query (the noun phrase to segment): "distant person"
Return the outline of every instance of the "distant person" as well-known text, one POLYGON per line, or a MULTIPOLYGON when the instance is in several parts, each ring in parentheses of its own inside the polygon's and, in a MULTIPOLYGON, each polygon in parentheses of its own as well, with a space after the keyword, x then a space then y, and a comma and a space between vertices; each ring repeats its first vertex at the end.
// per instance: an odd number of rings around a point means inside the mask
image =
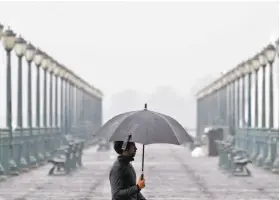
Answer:
POLYGON ((119 155, 113 165, 110 171, 109 177, 111 188, 112 200, 146 200, 144 196, 140 192, 145 186, 145 179, 139 178, 136 185, 136 173, 133 167, 130 162, 133 161, 137 150, 136 146, 134 142, 128 142, 125 150, 123 152, 122 148, 123 142, 121 141, 115 141, 114 144, 114 148, 117 154, 119 155))

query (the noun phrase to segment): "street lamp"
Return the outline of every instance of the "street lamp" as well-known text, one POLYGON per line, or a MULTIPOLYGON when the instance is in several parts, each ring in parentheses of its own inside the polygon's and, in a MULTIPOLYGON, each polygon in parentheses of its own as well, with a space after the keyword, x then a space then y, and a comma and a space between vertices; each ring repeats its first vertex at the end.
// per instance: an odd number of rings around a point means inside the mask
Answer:
POLYGON ((29 67, 31 67, 31 63, 33 60, 35 54, 35 50, 34 46, 30 43, 28 43, 25 53, 25 57, 29 65, 29 67))
POLYGON ((44 53, 43 54, 44 56, 41 63, 41 66, 43 70, 44 75, 43 82, 44 80, 43 86, 44 90, 43 88, 43 125, 45 129, 47 126, 47 98, 46 100, 47 96, 47 70, 49 63, 49 56, 44 53))
POLYGON ((271 64, 275 61, 274 60, 276 55, 276 48, 271 44, 270 43, 267 47, 266 49, 265 47, 264 53, 266 58, 270 65, 271 64))
POLYGON ((259 63, 262 68, 262 128, 265 128, 265 121, 266 121, 265 117, 266 109, 265 110, 266 104, 265 91, 266 87, 265 80, 265 69, 267 62, 268 62, 264 53, 265 52, 262 52, 258 54, 259 63))
POLYGON ((65 68, 60 64, 60 69, 58 71, 58 77, 60 77, 60 124, 61 132, 62 134, 66 132, 65 129, 65 110, 64 108, 66 104, 65 105, 66 100, 65 102, 66 97, 65 92, 65 84, 64 79, 63 77, 65 72, 65 68))
MULTIPOLYGON (((17 39, 16 37, 15 45, 14 49, 15 49, 16 54, 18 57, 18 88, 17 90, 18 94, 18 98, 17 107, 18 105, 17 114, 17 126, 18 128, 22 128, 22 118, 23 120, 22 111, 22 57, 24 54, 26 50, 27 46, 26 42, 20 35, 17 39)), ((22 134, 22 131, 21 132, 22 134)))
POLYGON ((36 127, 40 128, 40 103, 41 105, 40 98, 40 68, 43 58, 44 60, 44 55, 41 50, 37 48, 35 51, 34 57, 33 59, 36 66, 36 71, 37 75, 36 80, 36 127))
POLYGON ((242 62, 239 67, 239 68, 241 75, 242 79, 246 74, 247 70, 245 66, 245 62, 242 62))
POLYGON ((267 63, 267 60, 263 52, 262 52, 258 54, 258 56, 259 64, 262 66, 260 67, 265 67, 267 63))
POLYGON ((7 110, 6 117, 6 124, 9 130, 9 136, 10 146, 12 149, 12 141, 13 137, 12 132, 12 99, 11 74, 11 51, 15 45, 16 35, 13 31, 8 28, 9 29, 5 31, 3 40, 3 44, 7 54, 7 80, 6 78, 7 84, 7 90, 6 88, 7 95, 6 106, 7 110))
POLYGON ((252 112, 251 105, 251 100, 252 84, 252 74, 253 64, 252 60, 248 60, 245 65, 245 69, 246 68, 248 69, 246 70, 248 74, 248 84, 247 88, 248 88, 247 92, 248 98, 247 103, 248 101, 248 127, 251 127, 251 113, 252 115, 251 110, 252 112))
POLYGON ((54 118, 55 123, 56 124, 54 124, 57 129, 58 127, 58 77, 60 69, 60 65, 56 62, 58 61, 54 61, 54 66, 55 66, 53 70, 53 71, 55 78, 55 120, 54 118))
POLYGON ((49 84, 50 88, 49 86, 49 123, 50 127, 53 127, 53 73, 56 67, 56 61, 52 58, 50 58, 49 67, 48 67, 50 83, 49 84))
POLYGON ((245 74, 250 74, 252 71, 252 64, 251 60, 247 60, 244 64, 244 68, 245 74))
POLYGON ((269 106, 270 104, 269 109, 269 128, 273 128, 274 124, 274 110, 273 91, 273 63, 275 59, 276 53, 276 48, 271 44, 270 43, 267 47, 266 49, 265 47, 264 53, 269 64, 269 106))
POLYGON ((248 68, 249 70, 249 65, 246 65, 249 63, 245 62, 242 62, 240 66, 241 77, 242 81, 241 92, 242 96, 241 100, 241 104, 242 114, 241 112, 242 125, 244 128, 245 112, 245 76, 247 72, 248 68))
POLYGON ((4 26, 0 23, 0 40, 1 40, 3 33, 4 26))
POLYGON ((239 79, 241 76, 241 70, 240 72, 239 67, 235 69, 234 72, 237 78, 239 79))
POLYGON ((60 72, 61 67, 60 67, 59 63, 56 62, 55 65, 56 66, 53 71, 56 76, 58 76, 60 72))
POLYGON ((64 79, 65 74, 67 73, 65 69, 61 68, 60 72, 59 70, 59 76, 62 78, 60 79, 64 79))
POLYGON ((12 30, 11 31, 9 27, 8 30, 6 30, 4 34, 3 43, 4 47, 7 52, 12 52, 10 51, 14 48, 16 37, 16 35, 12 30))
POLYGON ((30 129, 30 136, 34 135, 32 133, 32 73, 31 64, 33 60, 35 52, 35 50, 34 46, 30 43, 28 43, 25 53, 25 57, 28 64, 28 77, 27 81, 28 83, 28 90, 27 99, 28 104, 27 106, 28 110, 27 114, 29 115, 27 117, 28 121, 28 126, 30 129))
POLYGON ((251 61, 253 69, 256 71, 260 68, 260 63, 258 55, 256 55, 251 61))
POLYGON ((48 68, 47 69, 50 73, 51 74, 52 74, 54 67, 54 62, 52 58, 49 58, 48 68))
POLYGON ((45 72, 47 70, 49 66, 50 60, 49 56, 47 54, 43 53, 44 55, 42 59, 41 66, 45 72))
POLYGON ((34 57, 33 61, 34 60, 36 66, 39 67, 40 67, 41 64, 44 57, 44 56, 40 49, 37 48, 35 51, 34 57))
POLYGON ((14 50, 15 48, 16 55, 20 58, 24 55, 27 48, 27 45, 25 40, 20 36, 17 38, 16 37, 15 43, 14 50))
MULTIPOLYGON (((255 71, 255 84, 254 82, 255 88, 255 98, 254 96, 255 102, 255 109, 254 107, 255 113, 255 119, 254 126, 257 127, 258 127, 258 118, 259 114, 258 109, 258 72, 261 66, 259 56, 259 54, 257 54, 252 60, 252 65, 255 71)), ((263 62, 264 64, 264 60, 262 57, 261 59, 263 62)))

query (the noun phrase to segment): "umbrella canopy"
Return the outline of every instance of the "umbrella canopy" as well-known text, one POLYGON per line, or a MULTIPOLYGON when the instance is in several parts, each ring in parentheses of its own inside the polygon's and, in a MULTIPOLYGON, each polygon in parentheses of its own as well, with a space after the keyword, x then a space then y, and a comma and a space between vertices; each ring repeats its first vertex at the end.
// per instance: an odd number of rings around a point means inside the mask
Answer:
POLYGON ((96 132, 95 136, 101 137, 105 138, 110 141, 124 141, 128 135, 131 135, 130 141, 138 143, 145 145, 156 143, 164 143, 180 145, 189 142, 193 142, 192 138, 181 125, 176 120, 169 116, 159 113, 153 111, 147 110, 147 106, 145 103, 145 110, 133 111, 120 114, 114 117, 107 122, 96 132))
POLYGON ((145 110, 133 111, 120 114, 114 117, 107 122, 96 132, 95 136, 104 138, 110 141, 124 141, 123 149, 125 149, 127 142, 134 142, 138 143, 143 144, 142 159, 142 173, 141 177, 143 178, 144 174, 144 149, 145 145, 156 143, 165 143, 179 145, 189 142, 193 143, 193 139, 186 131, 176 120, 169 116, 159 113, 153 111, 147 110, 147 104, 145 104, 145 110))

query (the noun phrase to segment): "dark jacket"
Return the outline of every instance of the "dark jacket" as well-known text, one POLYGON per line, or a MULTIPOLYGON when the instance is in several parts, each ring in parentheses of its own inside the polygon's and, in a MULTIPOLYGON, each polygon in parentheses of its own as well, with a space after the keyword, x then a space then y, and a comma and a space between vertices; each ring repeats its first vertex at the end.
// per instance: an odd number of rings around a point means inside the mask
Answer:
POLYGON ((130 162, 134 160, 133 158, 120 155, 114 163, 110 171, 109 178, 111 187, 112 199, 113 200, 146 200, 142 194, 141 195, 140 190, 136 184, 136 173, 133 166, 132 166, 130 162))

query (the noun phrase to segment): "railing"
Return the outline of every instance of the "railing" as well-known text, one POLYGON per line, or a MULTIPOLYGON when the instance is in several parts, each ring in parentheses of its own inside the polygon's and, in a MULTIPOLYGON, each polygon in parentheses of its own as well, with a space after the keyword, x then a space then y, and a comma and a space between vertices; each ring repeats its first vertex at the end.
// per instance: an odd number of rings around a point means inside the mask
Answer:
POLYGON ((19 34, 18 36, 9 28, 4 31, 4 27, 0 23, 0 38, 4 48, 0 45, 0 129, 0 175, 14 172, 18 173, 21 169, 45 163, 48 159, 53 151, 61 145, 64 136, 70 134, 90 142, 92 133, 102 125, 102 93, 73 72, 38 48, 36 48, 29 42, 28 44, 19 34))
POLYGON ((255 164, 274 171, 278 165, 279 117, 279 87, 278 83, 279 79, 278 75, 279 73, 279 39, 273 44, 267 45, 262 51, 246 61, 241 63, 235 68, 231 70, 212 83, 201 90, 197 94, 197 134, 201 135, 205 127, 210 126, 228 126, 230 135, 234 135, 236 147, 242 148, 250 154, 255 164))

